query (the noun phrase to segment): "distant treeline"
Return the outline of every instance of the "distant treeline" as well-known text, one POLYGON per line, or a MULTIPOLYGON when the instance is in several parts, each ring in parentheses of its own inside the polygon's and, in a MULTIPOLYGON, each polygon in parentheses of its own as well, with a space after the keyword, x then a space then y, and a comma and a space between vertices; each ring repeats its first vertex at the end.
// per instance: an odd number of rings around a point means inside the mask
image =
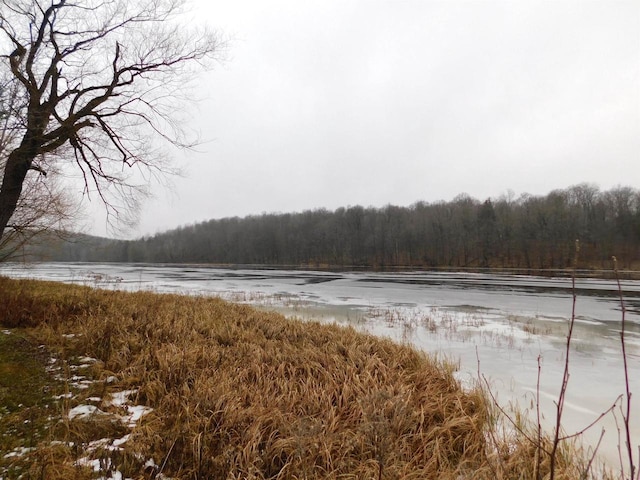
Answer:
POLYGON ((580 265, 589 268, 610 268, 612 255, 617 256, 620 268, 633 269, 640 267, 640 191, 630 187, 619 187, 603 192, 592 184, 580 184, 564 190, 555 190, 545 196, 522 195, 516 198, 512 195, 480 201, 463 194, 451 200, 432 203, 418 202, 409 207, 387 206, 380 208, 354 206, 330 211, 322 209, 293 213, 266 214, 206 221, 133 241, 89 241, 61 245, 52 257, 58 261, 98 261, 285 265, 292 266, 390 268, 397 266, 427 268, 441 267, 460 268, 486 267, 532 269, 565 268, 573 264, 575 239, 581 240, 580 265))

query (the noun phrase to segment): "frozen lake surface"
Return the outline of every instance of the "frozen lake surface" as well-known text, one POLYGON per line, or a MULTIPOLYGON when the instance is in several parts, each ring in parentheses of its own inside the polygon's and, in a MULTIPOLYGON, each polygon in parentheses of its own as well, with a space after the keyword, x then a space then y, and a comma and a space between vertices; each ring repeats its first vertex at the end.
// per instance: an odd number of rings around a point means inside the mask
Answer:
MULTIPOLYGON (((554 400, 558 397, 564 364, 567 328, 572 309, 572 279, 492 274, 415 272, 390 273, 239 269, 228 269, 199 266, 119 264, 42 263, 0 265, 0 275, 80 283, 105 288, 211 295, 279 311, 289 316, 351 325, 362 330, 412 344, 428 352, 458 363, 461 383, 471 386, 478 378, 478 370, 487 378, 502 405, 517 405, 534 413, 539 358, 541 363, 540 396, 545 425, 550 426, 556 421, 554 400)), ((580 278, 576 282, 576 321, 572 346, 570 378, 563 423, 567 434, 582 430, 612 405, 625 390, 620 340, 621 306, 616 281, 580 278)), ((632 442, 636 452, 640 443, 640 280, 624 280, 622 286, 627 323, 626 336, 631 391, 635 393, 632 402, 632 442)), ((618 465, 618 433, 613 415, 609 414, 586 433, 585 443, 595 445, 603 427, 607 431, 599 451, 615 469, 618 465)))

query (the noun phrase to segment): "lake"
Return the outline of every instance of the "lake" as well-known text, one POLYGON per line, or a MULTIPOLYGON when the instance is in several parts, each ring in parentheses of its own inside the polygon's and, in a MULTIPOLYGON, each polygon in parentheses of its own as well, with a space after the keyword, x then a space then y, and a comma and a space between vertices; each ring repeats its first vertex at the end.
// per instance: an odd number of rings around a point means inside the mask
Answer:
MULTIPOLYGON (((582 430, 612 405, 625 389, 620 337, 622 312, 619 291, 615 281, 578 277, 574 291, 570 278, 526 276, 480 273, 419 272, 388 273, 216 268, 206 266, 122 264, 39 263, 0 265, 0 275, 70 282, 106 288, 221 296, 226 299, 280 312, 291 317, 350 325, 363 331, 405 342, 459 365, 458 378, 464 386, 473 386, 480 375, 488 380, 501 405, 507 407, 516 405, 534 414, 539 362, 541 366, 540 399, 545 425, 550 426, 555 422, 554 400, 558 398, 565 358, 567 329, 572 313, 572 296, 576 294, 574 334, 570 356, 570 379, 566 399, 563 425, 568 434, 582 430)), ((632 402, 632 440, 635 452, 640 441, 640 280, 623 280, 622 292, 626 315, 626 337, 631 391, 637 393, 632 402)), ((599 451, 614 468, 618 465, 618 437, 614 416, 609 414, 585 435, 586 444, 595 445, 603 427, 607 431, 599 451)))

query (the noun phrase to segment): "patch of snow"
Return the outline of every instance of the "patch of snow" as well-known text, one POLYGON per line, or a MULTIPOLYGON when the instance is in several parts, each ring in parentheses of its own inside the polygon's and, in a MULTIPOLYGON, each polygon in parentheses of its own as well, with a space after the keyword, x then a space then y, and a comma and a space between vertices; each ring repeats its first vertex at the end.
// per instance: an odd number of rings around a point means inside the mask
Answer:
POLYGON ((126 424, 131 428, 135 427, 140 418, 153 410, 152 408, 140 405, 127 405, 130 396, 136 394, 138 390, 132 389, 134 390, 125 390, 118 392, 111 393, 111 402, 108 404, 122 408, 126 408, 128 414, 121 416, 121 421, 126 424))
MULTIPOLYGON (((145 469, 150 469, 154 471, 152 472, 158 472, 161 468, 155 463, 153 459, 148 459, 145 463, 144 465, 145 469)), ((172 480, 172 478, 164 475, 163 473, 159 472, 160 473, 157 473, 155 477, 152 477, 157 479, 158 480, 172 480)))
POLYGON ((116 392, 111 394, 112 397, 111 404, 119 407, 123 406, 127 403, 129 399, 128 397, 133 394, 137 393, 137 390, 123 390, 125 391, 116 392))
POLYGON ((82 357, 78 358, 78 361, 82 364, 91 364, 96 363, 99 361, 96 359, 91 357, 85 356, 86 357, 82 357))
POLYGON ((83 376, 74 375, 66 379, 64 376, 60 376, 59 380, 64 381, 68 381, 70 386, 79 389, 86 389, 95 382, 90 380, 83 376))
POLYGON ((130 479, 126 479, 124 478, 122 473, 116 470, 117 471, 110 472, 108 475, 110 476, 102 477, 98 477, 98 479, 96 480, 132 480, 130 479))
POLYGON ((130 434, 128 434, 118 439, 115 439, 112 444, 113 444, 114 447, 119 447, 125 443, 130 439, 130 434))
MULTIPOLYGON (((76 463, 77 466, 82 466, 91 468, 92 470, 97 472, 101 470, 103 466, 101 465, 101 461, 98 459, 90 459, 87 457, 82 457, 77 460, 76 463)), ((107 463, 109 464, 112 462, 108 461, 107 463)))
POLYGON ((12 451, 4 455, 4 458, 21 457, 30 452, 34 450, 34 448, 21 447, 17 447, 12 451))
POLYGON ((134 406, 127 406, 127 410, 129 414, 122 417, 122 421, 132 428, 136 426, 137 422, 145 415, 154 410, 149 407, 138 405, 134 406))
MULTIPOLYGON (((127 477, 125 478, 121 472, 114 468, 111 458, 93 459, 86 457, 82 457, 76 461, 76 465, 90 468, 95 472, 106 472, 105 476, 98 477, 98 480, 133 480, 127 477)), ((91 442, 89 451, 102 447, 111 441, 107 439, 102 439, 94 442, 91 442)), ((105 447, 111 450, 122 450, 118 447, 113 447, 107 446, 105 447)), ((128 439, 128 435, 119 440, 128 439)))
POLYGON ((81 404, 69 410, 68 417, 71 420, 75 418, 85 418, 89 417, 93 415, 106 415, 106 413, 101 410, 93 405, 85 405, 81 404))
POLYGON ((110 443, 111 445, 111 440, 107 438, 102 438, 102 439, 91 441, 87 446, 87 450, 89 451, 93 451, 100 448, 104 448, 109 449, 110 443))
MULTIPOLYGON (((69 382, 69 386, 78 389, 86 389, 95 382, 90 380, 83 376, 75 375, 68 377, 62 374, 54 375, 54 379, 61 382, 69 382)), ((60 368, 56 368, 54 369, 46 369, 49 371, 56 371, 60 368)))
POLYGON ((118 439, 104 438, 90 442, 87 448, 87 451, 93 451, 100 448, 110 451, 119 451, 123 449, 120 447, 130 439, 130 434, 128 434, 118 439))
POLYGON ((57 440, 53 440, 49 443, 52 445, 63 445, 72 448, 76 445, 75 444, 74 442, 66 442, 57 440))

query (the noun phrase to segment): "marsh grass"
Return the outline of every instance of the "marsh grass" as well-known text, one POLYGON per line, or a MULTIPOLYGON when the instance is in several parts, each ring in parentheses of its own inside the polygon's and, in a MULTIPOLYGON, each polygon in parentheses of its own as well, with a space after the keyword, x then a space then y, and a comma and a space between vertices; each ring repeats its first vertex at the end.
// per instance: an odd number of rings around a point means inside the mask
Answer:
MULTIPOLYGON (((0 278, 0 320, 12 337, 18 331, 27 333, 32 345, 43 344, 59 370, 44 382, 64 391, 53 407, 57 416, 43 410, 42 415, 50 419, 39 436, 31 439, 32 450, 18 450, 19 439, 7 446, 16 455, 0 457, 0 474, 7 478, 98 478, 116 469, 128 478, 166 477, 192 479, 384 479, 543 478, 550 465, 535 463, 535 448, 524 436, 530 427, 523 425, 521 430, 501 431, 493 402, 481 388, 464 392, 453 376, 453 368, 407 346, 357 332, 351 328, 288 320, 279 315, 213 298, 107 291, 81 286, 0 278), (124 408, 108 401, 111 395, 126 390, 132 402, 153 409, 132 426, 113 419, 124 408), (102 413, 71 419, 70 409, 94 401, 102 413), (82 364, 84 356, 94 361, 82 364), (116 448, 113 439, 123 439, 116 448)), ((582 478, 585 461, 578 450, 564 443, 557 456, 555 478, 582 478)), ((19 407, 0 418, 4 437, 13 437, 6 425, 25 411, 19 407)), ((34 369, 44 371, 47 359, 41 357, 34 369)), ((32 347, 24 345, 18 349, 27 353, 32 347)))
POLYGON ((52 401, 51 381, 44 367, 44 354, 42 350, 34 346, 32 341, 24 336, 24 332, 18 330, 10 332, 5 330, 0 335, 0 452, 10 452, 15 449, 28 450, 34 448, 42 438, 47 426, 47 411, 52 401))

